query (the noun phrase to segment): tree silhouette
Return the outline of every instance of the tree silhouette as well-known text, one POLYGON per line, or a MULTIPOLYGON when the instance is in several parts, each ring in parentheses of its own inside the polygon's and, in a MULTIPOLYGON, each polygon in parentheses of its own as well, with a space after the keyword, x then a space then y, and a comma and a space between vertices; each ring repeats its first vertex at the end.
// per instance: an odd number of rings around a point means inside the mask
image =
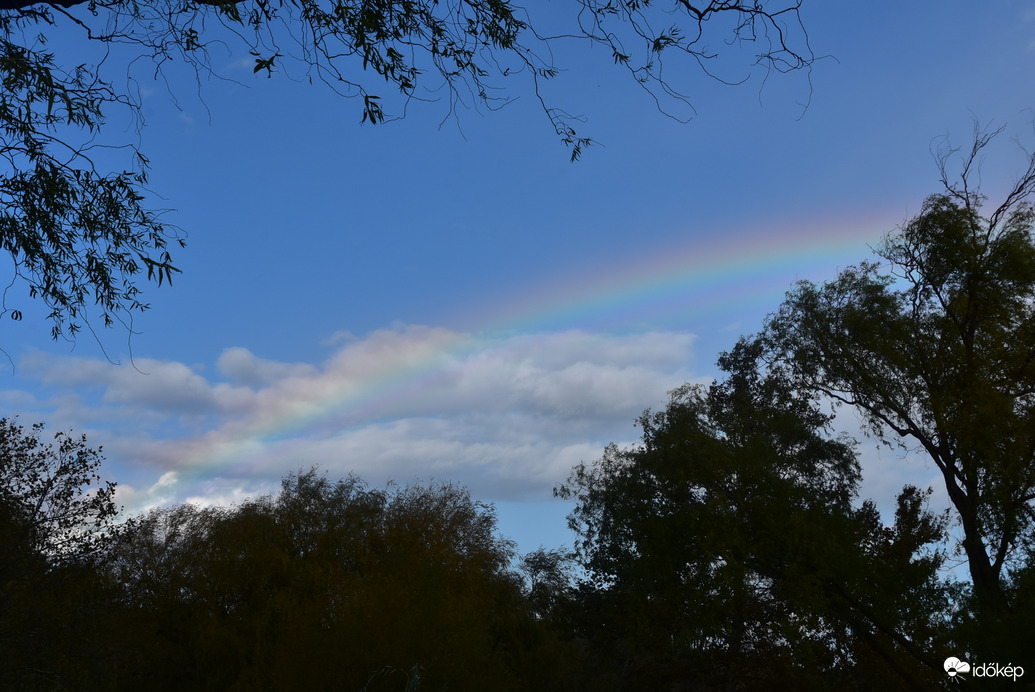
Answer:
POLYGON ((939 157, 944 192, 927 198, 919 215, 897 232, 888 235, 877 252, 885 264, 865 263, 842 272, 837 279, 822 285, 799 283, 760 337, 775 368, 784 368, 800 390, 818 393, 861 410, 873 434, 890 445, 923 453, 938 467, 962 530, 960 546, 968 564, 977 616, 987 621, 987 632, 977 639, 999 642, 998 656, 1017 646, 1018 613, 1010 614, 1018 597, 1018 575, 1031 568, 1035 535, 1035 246, 1031 234, 1035 213, 1029 200, 1035 188, 1035 156, 1029 156, 1025 170, 1000 206, 987 216, 982 213, 984 198, 973 184, 978 158, 998 132, 978 132, 956 179, 947 172, 957 150, 945 149, 939 157))
POLYGON ((902 492, 895 527, 886 530, 873 503, 852 507, 860 474, 850 440, 824 435, 829 420, 808 396, 799 396, 779 373, 761 373, 756 365, 761 349, 745 340, 719 360, 730 377, 706 389, 688 385, 673 392, 667 409, 642 416, 643 444, 627 451, 611 445, 597 464, 578 466, 558 494, 577 500, 570 525, 582 538, 576 548, 592 580, 583 590, 588 617, 582 630, 620 666, 613 685, 624 688, 664 688, 688 679, 703 690, 788 685, 803 689, 832 689, 877 684, 897 690, 928 685, 942 670, 928 647, 944 638, 949 592, 937 577, 943 556, 932 548, 944 537, 945 521, 925 511, 926 494, 909 487, 902 492))
POLYGON ((91 686, 90 679, 108 669, 117 653, 109 629, 108 592, 93 565, 106 546, 117 510, 112 500, 115 483, 101 483, 98 472, 102 459, 100 451, 87 448, 85 438, 57 432, 54 443, 43 442, 43 424, 35 424, 28 431, 10 419, 0 419, 0 681, 0 685, 8 689, 70 689, 91 686))
POLYGON ((87 448, 85 434, 77 438, 62 432, 54 434, 55 444, 41 441, 44 424, 34 424, 29 432, 12 420, 3 417, 0 421, 0 504, 4 509, 5 525, 18 535, 9 544, 35 553, 53 564, 86 561, 97 550, 119 511, 113 502, 115 482, 102 482, 99 472, 103 459, 99 450, 87 448))
POLYGON ((401 689, 410 683, 428 689, 483 689, 489 680, 496 689, 525 689, 555 675, 560 666, 549 632, 531 616, 516 575, 510 571, 513 546, 497 535, 492 508, 472 500, 466 490, 450 484, 370 490, 355 476, 334 483, 312 471, 287 477, 278 496, 253 499, 233 509, 200 509, 184 506, 155 510, 135 520, 125 529, 106 571, 120 587, 126 611, 137 614, 135 664, 126 674, 127 683, 152 689, 401 689), (196 662, 190 669, 181 666, 184 659, 196 662))

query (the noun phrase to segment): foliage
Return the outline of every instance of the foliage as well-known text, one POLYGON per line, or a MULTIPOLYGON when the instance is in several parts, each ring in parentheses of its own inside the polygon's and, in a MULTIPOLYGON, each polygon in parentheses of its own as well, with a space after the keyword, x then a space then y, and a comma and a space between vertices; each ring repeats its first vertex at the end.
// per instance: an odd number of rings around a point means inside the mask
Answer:
POLYGON ((114 483, 99 484, 100 451, 87 448, 85 439, 57 432, 54 444, 42 442, 43 424, 36 424, 28 431, 12 420, 0 419, 0 682, 5 689, 81 689, 110 664, 116 652, 112 648, 104 612, 108 593, 93 568, 93 560, 104 546, 117 511, 112 500, 114 483))
POLYGON ((579 465, 557 494, 577 500, 569 523, 582 539, 576 548, 593 581, 584 587, 595 607, 582 630, 622 666, 613 686, 663 688, 689 679, 702 689, 782 684, 816 690, 876 683, 906 690, 926 683, 940 670, 926 646, 944 636, 948 591, 936 578, 943 556, 932 548, 944 537, 945 521, 925 511, 926 494, 908 486, 901 495, 895 526, 885 528, 872 502, 853 509, 859 471, 850 440, 823 435, 829 419, 808 397, 800 397, 778 373, 761 374, 754 365, 761 349, 744 341, 719 361, 731 377, 708 388, 687 385, 675 391, 666 410, 642 416, 643 445, 626 451, 612 445, 596 465, 579 465))
POLYGON ((201 509, 185 506, 152 511, 126 528, 108 572, 121 587, 125 606, 142 614, 135 637, 139 642, 136 672, 126 674, 134 685, 155 689, 318 689, 327 688, 381 690, 419 684, 421 689, 479 689, 490 679, 496 689, 523 689, 540 675, 538 664, 551 660, 547 633, 530 618, 515 577, 509 569, 513 545, 497 536, 492 508, 471 500, 466 490, 450 485, 368 490, 355 476, 333 483, 311 471, 286 478, 279 496, 254 499, 234 509, 201 509), (178 661, 196 660, 197 666, 185 670, 178 661))
MULTIPOLYGON (((731 376, 709 388, 683 386, 664 412, 643 414, 643 446, 629 451, 610 447, 600 463, 578 468, 561 492, 579 502, 571 521, 583 537, 576 553, 591 579, 575 582, 570 551, 538 549, 516 561, 512 543, 498 536, 493 510, 455 485, 368 488, 355 476, 334 482, 311 471, 285 477, 280 493, 225 508, 184 505, 152 510, 112 530, 111 487, 95 483, 99 454, 65 434, 57 447, 39 443, 41 425, 28 432, 3 420, 3 499, 0 509, 0 675, 17 689, 485 689, 606 689, 755 687, 779 682, 805 689, 917 689, 942 673, 931 653, 945 650, 953 634, 968 640, 976 625, 965 616, 948 627, 958 589, 938 580, 946 522, 925 509, 930 492, 904 488, 892 526, 885 525, 872 501, 853 506, 859 472, 850 440, 825 435, 829 418, 776 371, 759 370, 760 343, 743 341, 719 361, 731 376)), ((1017 601, 1030 598, 1031 570, 1013 573, 1017 601)))
POLYGON ((1009 573, 1029 569, 1035 529, 1035 251, 1031 231, 1035 213, 1028 199, 1035 190, 1035 155, 1005 201, 988 216, 982 216, 983 197, 969 185, 979 155, 996 133, 978 133, 955 183, 946 172, 953 150, 943 151, 940 160, 945 191, 926 200, 920 214, 899 231, 888 236, 877 252, 887 265, 865 263, 842 272, 836 280, 818 286, 807 281, 797 285, 761 336, 773 366, 782 368, 800 390, 820 393, 862 411, 874 435, 889 444, 923 453, 939 468, 962 531, 961 549, 967 560, 977 608, 991 630, 998 629, 1015 596, 1009 573))
POLYGON ((548 549, 540 548, 523 556, 520 561, 518 567, 524 581, 525 596, 535 616, 540 619, 547 619, 556 615, 558 609, 570 603, 573 597, 573 580, 571 569, 575 561, 575 554, 565 548, 548 549))
MULTIPOLYGON (((576 39, 608 46, 610 55, 662 104, 671 100, 689 106, 688 94, 673 86, 671 69, 663 76, 664 59, 677 54, 722 81, 741 82, 755 66, 767 73, 810 69, 813 59, 799 14, 800 0, 757 2, 660 3, 581 0, 575 26, 552 37, 535 29, 526 10, 505 0, 394 0, 376 3, 341 0, 68 0, 47 4, 36 0, 0 0, 0 154, 8 165, 0 174, 0 246, 13 260, 11 287, 23 281, 30 295, 47 306, 53 337, 75 338, 95 305, 105 326, 121 321, 132 333, 133 316, 149 306, 140 299, 139 273, 161 285, 178 272, 168 247, 184 244, 185 235, 147 204, 148 161, 136 143, 110 139, 108 126, 113 110, 140 127, 142 119, 133 66, 140 57, 154 62, 154 77, 166 79, 175 62, 199 74, 212 72, 210 50, 216 47, 251 54, 255 73, 275 74, 300 65, 308 81, 319 80, 340 95, 362 100, 362 121, 377 124, 404 114, 412 101, 446 100, 448 117, 462 107, 499 108, 516 97, 509 85, 516 79, 533 92, 550 124, 576 160, 591 140, 574 128, 582 120, 547 102, 542 86, 560 70, 549 57, 558 41, 576 39), (749 45, 755 63, 747 70, 728 77, 713 67, 721 56, 707 46, 712 31, 727 42, 725 52, 749 45), (99 46, 95 64, 84 54, 62 56, 61 46, 99 46), (125 86, 107 75, 127 69, 125 86), (57 50, 47 40, 58 31, 57 50), (118 164, 120 150, 131 155, 118 164), (388 106, 393 90, 400 99, 388 106)), ((0 315, 20 320, 24 310, 4 292, 0 315)))
MULTIPOLYGON (((183 245, 182 237, 143 204, 148 160, 138 152, 135 157, 136 171, 101 172, 93 161, 94 137, 104 122, 103 106, 110 103, 136 108, 127 95, 118 93, 83 63, 69 69, 55 64, 54 55, 43 49, 44 39, 40 36, 37 47, 19 43, 34 24, 54 22, 50 9, 6 10, 0 16, 0 153, 7 165, 0 175, 0 247, 10 255, 14 266, 11 284, 25 280, 31 298, 39 298, 49 311, 54 340, 63 335, 72 338, 88 320, 89 305, 98 306, 105 327, 116 321, 132 322, 132 312, 144 310, 133 276, 146 267, 148 279, 170 282, 175 268, 166 246, 171 242, 183 245), (79 141, 68 135, 78 130, 88 135, 79 141)), ((0 313, 19 321, 23 313, 6 305, 6 290, 0 313)))
POLYGON ((55 444, 41 442, 44 424, 34 424, 28 432, 14 421, 0 418, 0 505, 3 509, 5 531, 9 530, 16 534, 4 543, 39 556, 52 563, 81 562, 91 557, 119 511, 113 501, 115 482, 102 483, 98 471, 103 459, 99 451, 87 448, 85 435, 78 438, 62 432, 54 434, 55 444))

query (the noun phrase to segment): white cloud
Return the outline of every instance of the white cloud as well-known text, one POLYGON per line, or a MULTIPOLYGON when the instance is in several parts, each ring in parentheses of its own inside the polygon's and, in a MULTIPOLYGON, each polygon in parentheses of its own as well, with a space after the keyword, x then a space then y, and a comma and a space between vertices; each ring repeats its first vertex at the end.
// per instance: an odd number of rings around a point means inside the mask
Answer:
POLYGON ((215 365, 224 376, 240 384, 250 387, 262 387, 288 377, 300 377, 317 375, 316 369, 308 364, 289 364, 258 358, 247 349, 242 347, 234 347, 223 350, 215 365))
POLYGON ((4 411, 13 410, 23 410, 32 408, 38 406, 39 402, 34 394, 27 391, 15 389, 0 390, 0 405, 4 411))
MULTIPOLYGON (((438 328, 399 325, 361 337, 349 337, 323 364, 285 363, 262 358, 239 346, 219 353, 212 373, 177 362, 139 359, 137 369, 84 358, 32 355, 19 368, 47 385, 48 399, 28 386, 6 393, 12 407, 49 423, 50 429, 86 431, 92 446, 102 445, 110 463, 107 473, 122 484, 118 501, 132 511, 185 500, 206 504, 238 502, 251 495, 274 491, 285 474, 317 465, 334 477, 355 472, 376 486, 393 479, 401 483, 432 479, 465 483, 480 499, 505 501, 549 498, 552 487, 565 480, 574 464, 599 458, 606 443, 634 444, 640 436, 633 423, 645 408, 663 408, 669 391, 692 377, 694 336, 677 332, 656 332, 618 336, 574 331, 485 338, 438 328)), ((916 458, 905 459, 860 438, 864 478, 859 499, 873 498, 890 519, 896 494, 906 482, 936 487, 935 507, 946 503, 937 472, 916 458)), ((840 424, 856 433, 854 416, 842 415, 840 424)))
POLYGON ((30 373, 36 373, 42 382, 62 389, 83 392, 101 391, 100 401, 115 408, 142 410, 161 416, 195 416, 213 413, 231 413, 247 404, 248 390, 223 383, 213 385, 191 368, 181 363, 144 358, 136 359, 132 366, 115 366, 103 360, 77 357, 61 357, 36 352, 23 359, 22 366, 30 373))
POLYGON ((178 478, 176 472, 169 471, 162 474, 155 483, 143 490, 139 490, 126 483, 121 483, 116 487, 115 500, 116 504, 125 508, 128 515, 140 514, 151 508, 170 503, 174 498, 173 491, 177 484, 178 478))
MULTIPOLYGON (((708 381, 692 373, 694 337, 681 332, 655 332, 620 336, 574 331, 485 338, 438 328, 399 325, 364 336, 345 338, 330 357, 320 364, 286 363, 261 358, 242 346, 224 349, 211 370, 172 361, 137 360, 138 370, 97 360, 36 354, 19 365, 22 381, 28 373, 47 386, 34 392, 30 382, 3 395, 26 421, 47 420, 49 429, 85 431, 93 448, 103 444, 108 463, 105 475, 119 482, 117 501, 131 514, 170 503, 229 504, 276 490, 283 475, 317 466, 334 478, 356 473, 376 488, 388 482, 453 481, 467 485, 477 499, 507 502, 546 501, 578 462, 598 460, 606 443, 635 444, 640 436, 633 423, 646 408, 661 408, 668 402, 667 392, 688 380, 708 381)), ((893 520, 894 499, 904 483, 936 487, 933 509, 948 504, 936 470, 915 457, 904 459, 895 450, 878 450, 872 440, 859 436, 863 478, 860 499, 875 498, 887 521, 893 520)), ((838 426, 858 435, 858 420, 842 408, 838 426)))
POLYGON ((477 496, 487 499, 544 498, 578 461, 598 458, 607 442, 632 442, 638 437, 632 423, 646 407, 664 406, 667 392, 691 377, 693 335, 668 331, 619 336, 574 331, 489 338, 457 333, 441 328, 401 325, 343 340, 337 351, 322 364, 285 363, 264 359, 241 347, 228 348, 218 356, 214 376, 179 362, 138 359, 136 369, 96 360, 35 354, 21 364, 54 392, 46 404, 59 411, 62 424, 90 423, 91 444, 103 444, 117 481, 121 474, 142 491, 125 488, 124 504, 141 507, 169 501, 239 501, 245 494, 273 489, 284 474, 317 464, 333 475, 357 472, 376 486, 390 478, 403 482, 433 479, 466 483, 477 496))

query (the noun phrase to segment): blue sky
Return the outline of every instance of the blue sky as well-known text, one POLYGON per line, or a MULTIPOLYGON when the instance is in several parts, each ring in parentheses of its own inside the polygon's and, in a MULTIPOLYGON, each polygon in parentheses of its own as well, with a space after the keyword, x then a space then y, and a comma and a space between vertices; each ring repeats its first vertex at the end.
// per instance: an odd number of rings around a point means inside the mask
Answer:
MULTIPOLYGON (((431 479, 467 484, 476 498, 497 503, 503 532, 526 550, 572 542, 562 520, 569 508, 550 495, 576 462, 599 458, 607 442, 634 443, 634 418, 684 381, 710 381, 718 352, 757 329, 795 279, 831 279, 839 269, 870 256, 869 246, 914 214, 939 182, 931 151, 941 135, 966 145, 975 119, 1009 127, 982 168, 982 183, 993 201, 1023 161, 1010 136, 1035 146, 1030 83, 1035 57, 1035 5, 1029 2, 919 2, 875 7, 873 3, 807 1, 801 12, 818 60, 810 74, 773 75, 763 88, 758 74, 739 87, 719 86, 688 66, 671 72, 691 95, 698 114, 686 125, 666 119, 599 47, 558 46, 557 61, 567 69, 548 88, 551 101, 588 119, 583 129, 597 141, 574 166, 529 92, 515 83, 516 101, 497 113, 463 111, 452 121, 442 103, 415 103, 404 120, 377 126, 359 125, 361 104, 301 81, 297 64, 268 77, 252 75, 248 54, 213 54, 214 70, 236 82, 192 78, 171 68, 168 86, 138 72, 146 121, 139 142, 152 161, 151 186, 189 237, 173 287, 147 288, 152 309, 136 320, 131 359, 124 331, 99 330, 101 347, 86 333, 73 345, 50 341, 48 324, 26 303, 23 323, 0 322, 0 343, 14 361, 0 385, 3 412, 56 430, 74 428, 103 449, 128 511, 180 501, 231 502, 275 489, 284 473, 317 464, 334 477, 355 471, 373 485, 431 479)), ((903 482, 937 483, 934 469, 863 441, 864 494, 888 503, 903 482)))

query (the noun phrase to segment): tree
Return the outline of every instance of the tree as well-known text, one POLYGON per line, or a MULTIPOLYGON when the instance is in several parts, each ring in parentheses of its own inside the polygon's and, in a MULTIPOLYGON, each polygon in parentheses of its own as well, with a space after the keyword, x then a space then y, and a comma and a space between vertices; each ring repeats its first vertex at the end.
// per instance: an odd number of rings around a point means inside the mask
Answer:
POLYGON ((1028 157, 1027 166, 1002 203, 988 217, 981 214, 985 199, 973 185, 978 158, 998 132, 978 132, 956 179, 947 172, 956 150, 945 148, 938 155, 944 191, 926 199, 919 215, 898 231, 887 236, 877 252, 885 264, 865 263, 845 270, 835 280, 821 285, 799 282, 760 336, 773 367, 783 368, 802 391, 815 392, 861 411, 872 433, 887 444, 926 454, 940 471, 962 533, 961 547, 969 568, 976 608, 992 629, 1001 629, 1017 593, 1011 575, 1031 566, 1035 527, 1035 248, 1031 234, 1035 213, 1029 200, 1035 188, 1035 154, 1028 157))
POLYGON ((129 523, 106 570, 120 587, 137 647, 123 686, 136 689, 400 689, 408 683, 431 689, 482 689, 488 679, 496 689, 527 689, 553 671, 537 664, 552 661, 547 632, 531 617, 510 564, 513 545, 496 534, 492 508, 472 500, 465 489, 450 485, 370 490, 355 476, 334 483, 312 471, 286 477, 278 496, 257 498, 232 509, 202 509, 186 506, 155 510, 129 523))
POLYGON ((571 600, 574 579, 570 570, 576 555, 565 547, 548 550, 541 547, 521 557, 518 567, 524 580, 525 594, 535 616, 541 619, 551 617, 559 606, 571 600))
POLYGON ((4 508, 4 526, 18 534, 9 545, 30 551, 53 564, 88 561, 97 550, 119 511, 113 501, 115 482, 102 482, 98 472, 103 460, 100 448, 94 450, 87 447, 85 434, 78 438, 62 432, 54 434, 55 445, 41 442, 44 424, 34 424, 29 432, 13 421, 3 417, 0 421, 0 507, 4 508))
MULTIPOLYGON (((676 87, 663 67, 670 55, 680 55, 720 81, 741 83, 755 66, 768 73, 809 69, 814 59, 799 14, 801 0, 672 2, 662 3, 583 0, 575 6, 575 25, 551 37, 532 26, 528 11, 505 0, 394 0, 374 3, 345 0, 58 0, 0 0, 0 152, 8 166, 0 175, 0 245, 14 260, 12 283, 20 282, 49 309, 53 337, 75 338, 95 305, 105 326, 121 321, 132 331, 132 317, 149 306, 141 300, 140 272, 161 285, 177 273, 169 247, 184 246, 185 234, 147 204, 148 160, 136 143, 109 139, 104 128, 114 109, 140 125, 140 104, 132 77, 123 87, 107 75, 119 57, 152 59, 156 78, 181 63, 198 73, 212 73, 208 50, 215 45, 246 51, 254 58, 254 71, 272 76, 290 62, 301 63, 308 79, 320 81, 343 96, 362 99, 362 121, 376 124, 403 114, 412 102, 445 98, 449 115, 466 106, 498 108, 514 97, 506 85, 521 79, 542 105, 543 113, 576 160, 591 140, 574 128, 582 120, 547 102, 542 86, 561 69, 546 58, 557 41, 579 39, 608 47, 615 64, 621 66, 665 108, 674 103, 693 109, 686 92, 676 87), (61 42, 72 46, 77 35, 102 51, 93 65, 81 55, 62 56, 46 42, 52 25, 66 29, 61 42), (739 62, 735 73, 724 72, 719 58, 729 52, 739 62), (122 148, 132 155, 123 164, 111 161, 112 152, 122 148), (739 61, 745 45, 752 54, 746 72, 739 61), (719 50, 708 48, 713 30, 715 37, 719 50), (394 106, 387 105, 393 90, 399 93, 394 106)), ((0 316, 20 320, 22 307, 2 302, 0 316)))
POLYGON ((926 494, 914 488, 903 489, 894 527, 886 528, 872 502, 852 507, 860 474, 851 440, 824 435, 829 419, 808 396, 798 396, 779 373, 760 374, 755 362, 761 352, 756 344, 742 342, 719 360, 730 378, 708 388, 687 385, 675 391, 665 411, 642 415, 643 445, 625 451, 611 445, 596 465, 580 465, 557 494, 577 500, 569 523, 581 537, 576 549, 594 582, 585 603, 590 614, 585 636, 598 637, 607 652, 599 658, 616 660, 625 670, 616 686, 666 688, 681 680, 691 680, 701 689, 741 689, 781 684, 801 689, 843 689, 876 684, 897 689, 922 688, 942 672, 929 647, 945 637, 947 590, 937 578, 943 555, 932 549, 944 536, 945 520, 926 512, 926 494))
POLYGON ((27 431, 13 420, 0 419, 0 680, 12 689, 78 689, 112 662, 113 652, 108 646, 106 613, 107 593, 93 568, 95 558, 104 547, 118 510, 113 502, 114 483, 101 483, 97 472, 102 461, 99 450, 88 449, 85 438, 57 432, 54 444, 42 442, 43 424, 37 424, 27 431))

